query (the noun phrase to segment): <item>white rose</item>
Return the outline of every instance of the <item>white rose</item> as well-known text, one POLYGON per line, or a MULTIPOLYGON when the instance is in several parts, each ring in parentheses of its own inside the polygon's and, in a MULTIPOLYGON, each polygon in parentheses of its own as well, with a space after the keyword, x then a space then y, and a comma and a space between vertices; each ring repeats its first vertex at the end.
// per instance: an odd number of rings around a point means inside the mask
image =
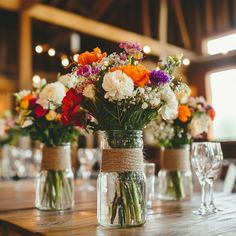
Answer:
POLYGON ((76 86, 77 82, 77 77, 73 74, 69 74, 70 73, 60 76, 58 80, 66 87, 69 89, 76 86))
POLYGON ((133 80, 121 71, 120 70, 116 70, 118 71, 110 72, 106 73, 103 79, 102 88, 106 91, 105 98, 107 98, 111 100, 121 100, 126 98, 132 96, 133 91, 134 89, 134 85, 133 80))
POLYGON ((93 84, 90 84, 86 85, 84 89, 82 94, 86 97, 94 101, 95 99, 95 91, 94 86, 93 84))
POLYGON ((191 136, 195 138, 196 137, 204 132, 208 132, 209 125, 210 123, 210 119, 207 114, 203 114, 199 116, 194 116, 189 125, 189 129, 191 136))
POLYGON ((161 101, 165 103, 164 104, 160 109, 160 113, 164 120, 166 120, 175 119, 177 115, 178 111, 178 102, 175 94, 171 89, 169 86, 164 86, 161 92, 160 97, 161 101))
POLYGON ((33 82, 33 87, 36 88, 40 88, 44 86, 47 82, 46 83, 46 79, 42 78, 44 79, 39 79, 41 80, 37 83, 33 82))
POLYGON ((50 83, 45 86, 39 95, 39 99, 37 100, 37 104, 39 104, 45 109, 49 109, 55 110, 59 104, 60 106, 65 95, 65 89, 64 85, 60 82, 53 82, 55 83, 50 83))

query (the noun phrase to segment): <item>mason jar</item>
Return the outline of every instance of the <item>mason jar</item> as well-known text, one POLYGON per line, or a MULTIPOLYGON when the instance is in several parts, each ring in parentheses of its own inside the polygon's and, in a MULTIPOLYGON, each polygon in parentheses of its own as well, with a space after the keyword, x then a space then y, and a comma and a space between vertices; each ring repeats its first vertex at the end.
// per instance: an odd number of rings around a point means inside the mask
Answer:
POLYGON ((71 165, 71 148, 69 143, 54 147, 43 146, 42 156, 41 169, 36 178, 36 195, 35 204, 37 209, 44 210, 64 210, 74 207, 74 176, 71 165))
POLYGON ((101 170, 98 176, 97 183, 97 220, 100 225, 108 227, 126 227, 139 226, 144 224, 146 220, 146 181, 143 169, 143 144, 142 131, 132 131, 115 130, 113 131, 104 131, 102 135, 102 153, 101 170))
POLYGON ((158 199, 163 200, 190 200, 192 196, 193 192, 193 185, 192 172, 190 166, 190 149, 189 145, 185 145, 179 148, 162 148, 161 163, 161 169, 158 174, 157 180, 157 184, 156 193, 158 199))

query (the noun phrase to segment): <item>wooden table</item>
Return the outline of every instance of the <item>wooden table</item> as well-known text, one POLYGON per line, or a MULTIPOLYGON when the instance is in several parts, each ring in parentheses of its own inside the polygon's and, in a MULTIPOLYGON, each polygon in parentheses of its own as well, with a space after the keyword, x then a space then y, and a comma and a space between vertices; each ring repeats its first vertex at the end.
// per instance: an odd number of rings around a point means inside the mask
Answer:
POLYGON ((231 236, 236 235, 236 195, 215 194, 215 201, 218 207, 224 208, 224 211, 205 217, 193 215, 192 210, 197 208, 200 203, 200 197, 196 196, 189 202, 165 202, 155 201, 153 208, 148 211, 148 216, 146 224, 141 227, 122 229, 111 229, 102 227, 97 225, 96 214, 96 192, 82 192, 77 189, 81 182, 77 182, 76 199, 76 203, 73 210, 65 211, 64 213, 40 211, 34 208, 34 183, 31 181, 10 182, 0 182, 0 235, 12 235, 16 236, 23 235, 54 235, 58 236, 77 235, 99 235, 103 236, 110 235, 143 235, 165 235, 169 236, 173 235, 177 236, 180 235, 182 236, 189 235, 193 236, 198 235, 229 235, 231 236))

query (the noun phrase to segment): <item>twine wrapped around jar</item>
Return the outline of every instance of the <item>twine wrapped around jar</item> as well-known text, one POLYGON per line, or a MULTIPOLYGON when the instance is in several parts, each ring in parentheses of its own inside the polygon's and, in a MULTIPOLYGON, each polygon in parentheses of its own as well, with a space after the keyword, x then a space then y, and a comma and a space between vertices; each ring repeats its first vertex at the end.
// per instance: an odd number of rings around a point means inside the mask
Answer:
POLYGON ((49 147, 47 146, 43 147, 42 157, 41 168, 43 170, 56 170, 54 171, 61 170, 70 169, 71 167, 71 150, 70 145, 64 145, 66 146, 49 147))
POLYGON ((143 169, 143 154, 142 149, 138 148, 114 148, 112 149, 103 149, 102 154, 102 160, 101 171, 104 172, 117 172, 136 171, 142 171, 143 169))
POLYGON ((171 171, 185 171, 190 170, 190 155, 189 148, 188 146, 185 148, 169 149, 165 149, 162 151, 161 160, 161 169, 171 171))

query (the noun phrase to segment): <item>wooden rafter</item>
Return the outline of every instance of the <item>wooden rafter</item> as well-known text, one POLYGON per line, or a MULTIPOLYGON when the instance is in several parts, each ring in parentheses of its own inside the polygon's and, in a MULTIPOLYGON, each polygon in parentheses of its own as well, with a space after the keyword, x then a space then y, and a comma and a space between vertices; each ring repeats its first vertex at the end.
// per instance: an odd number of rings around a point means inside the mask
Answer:
POLYGON ((236 0, 232 0, 233 16, 233 22, 235 26, 236 23, 236 0))
POLYGON ((150 2, 150 0, 141 0, 142 16, 142 26, 144 35, 149 36, 147 37, 151 37, 151 31, 150 14, 149 8, 150 2))
POLYGON ((8 10, 12 10, 14 11, 19 9, 20 8, 21 0, 0 0, 0 8, 6 9, 8 10))
POLYGON ((220 31, 224 31, 228 29, 229 25, 228 8, 228 0, 220 0, 222 1, 218 1, 217 8, 217 18, 216 22, 217 30, 220 31))
POLYGON ((92 7, 90 13, 89 11, 89 16, 94 19, 100 19, 102 16, 107 10, 111 4, 112 4, 113 0, 96 0, 98 1, 94 1, 94 3, 92 7))
POLYGON ((132 32, 126 30, 93 20, 87 18, 82 16, 65 11, 61 10, 41 4, 37 4, 28 9, 27 11, 30 17, 64 27, 68 28, 90 35, 98 37, 115 42, 120 42, 126 40, 139 42, 143 45, 148 45, 151 47, 153 55, 161 55, 164 51, 168 54, 183 53, 187 57, 192 60, 196 59, 196 55, 191 51, 166 43, 161 43, 160 41, 132 32))
MULTIPOLYGON (((161 0, 160 3, 160 8, 159 25, 159 39, 162 44, 167 44, 168 30, 168 9, 167 0, 161 0)), ((161 57, 166 57, 167 52, 164 50, 161 55, 161 57)))
POLYGON ((213 33, 213 13, 212 4, 212 0, 205 0, 205 15, 206 29, 207 35, 209 35, 213 33))
POLYGON ((19 62, 19 88, 22 89, 28 89, 31 87, 32 71, 32 38, 31 23, 31 19, 28 14, 24 11, 22 11, 20 17, 20 33, 19 62))
POLYGON ((191 48, 191 44, 190 37, 188 33, 187 27, 184 16, 181 3, 180 0, 172 0, 172 3, 176 14, 177 20, 179 27, 181 35, 182 40, 185 48, 189 49, 191 48))

